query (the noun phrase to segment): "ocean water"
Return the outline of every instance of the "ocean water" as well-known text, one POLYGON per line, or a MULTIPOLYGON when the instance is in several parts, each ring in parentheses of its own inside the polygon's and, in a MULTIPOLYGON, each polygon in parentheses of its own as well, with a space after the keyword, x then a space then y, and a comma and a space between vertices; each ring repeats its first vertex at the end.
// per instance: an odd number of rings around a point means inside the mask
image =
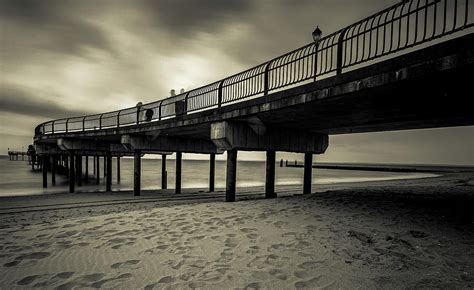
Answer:
MULTIPOLYGON (((41 171, 33 171, 26 161, 9 161, 8 156, 0 156, 0 196, 31 195, 64 192, 68 192, 68 179, 64 176, 57 173, 56 178, 57 185, 53 187, 51 183, 51 177, 48 173, 48 189, 42 189, 42 176, 41 171)), ((338 183, 419 178, 432 177, 437 175, 424 173, 407 173, 349 170, 317 169, 313 168, 313 184, 331 184, 338 183)), ((182 188, 207 188, 209 175, 209 161, 193 160, 183 160, 182 169, 182 188)), ((265 162, 257 161, 238 161, 237 168, 237 187, 244 187, 265 186, 265 162)), ((161 159, 148 159, 142 158, 142 189, 161 189, 161 159)), ((121 182, 117 185, 116 174, 116 161, 113 157, 112 190, 133 190, 133 158, 121 158, 121 182)), ((303 185, 303 168, 287 167, 280 167, 276 164, 276 187, 292 185, 303 185)), ((105 180, 103 174, 103 160, 101 157, 100 164, 101 168, 100 173, 101 178, 99 186, 95 184, 95 180, 92 174, 93 158, 89 157, 89 184, 84 183, 82 187, 76 187, 77 192, 105 191, 105 180)), ((215 183, 216 189, 225 188, 225 177, 226 167, 225 161, 216 161, 216 178, 215 183)), ((174 188, 175 182, 175 160, 167 159, 168 188, 174 188)), ((85 170, 85 163, 82 168, 85 170)))

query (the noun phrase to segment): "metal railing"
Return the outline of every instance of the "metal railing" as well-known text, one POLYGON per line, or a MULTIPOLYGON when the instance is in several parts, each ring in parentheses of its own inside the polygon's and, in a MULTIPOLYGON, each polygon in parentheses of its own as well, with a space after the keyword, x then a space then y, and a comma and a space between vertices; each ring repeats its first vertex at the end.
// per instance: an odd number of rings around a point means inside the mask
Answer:
POLYGON ((212 109, 253 97, 257 97, 293 86, 316 81, 320 78, 340 74, 344 69, 354 68, 363 63, 383 60, 384 56, 414 47, 435 39, 471 28, 474 24, 472 16, 474 5, 467 0, 413 0, 403 1, 320 39, 318 43, 311 43, 302 47, 247 70, 221 80, 176 96, 143 105, 139 108, 133 107, 107 113, 49 121, 37 126, 35 130, 36 135, 98 130, 136 125, 150 122, 154 122, 200 111, 212 109), (144 118, 147 110, 153 111, 151 118, 144 118))

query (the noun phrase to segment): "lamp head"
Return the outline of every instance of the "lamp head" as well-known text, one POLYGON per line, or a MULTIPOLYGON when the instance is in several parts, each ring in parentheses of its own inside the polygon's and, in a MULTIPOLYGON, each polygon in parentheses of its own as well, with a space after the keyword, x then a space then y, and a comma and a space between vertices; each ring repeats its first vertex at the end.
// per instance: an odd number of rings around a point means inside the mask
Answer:
POLYGON ((320 30, 318 26, 317 26, 315 30, 312 32, 312 36, 315 43, 319 42, 319 39, 320 41, 322 35, 322 31, 320 30))

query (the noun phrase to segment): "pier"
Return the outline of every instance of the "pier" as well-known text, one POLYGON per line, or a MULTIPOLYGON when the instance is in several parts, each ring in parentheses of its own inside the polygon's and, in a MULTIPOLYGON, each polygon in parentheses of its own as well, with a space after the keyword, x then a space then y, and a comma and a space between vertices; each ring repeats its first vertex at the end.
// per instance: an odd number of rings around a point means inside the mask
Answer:
POLYGON ((471 81, 474 65, 474 44, 472 4, 466 0, 464 8, 448 11, 444 1, 403 1, 326 36, 316 33, 313 42, 262 64, 210 84, 175 96, 139 106, 99 114, 53 120, 38 125, 35 130, 34 143, 43 165, 43 186, 48 187, 47 171, 51 169, 53 181, 58 169, 68 173, 71 194, 81 185, 84 176, 89 176, 89 158, 92 158, 93 174, 98 184, 100 179, 99 163, 104 162, 105 191, 111 191, 112 167, 115 162, 120 181, 120 157, 134 156, 134 195, 139 196, 141 192, 141 159, 144 154, 157 154, 162 156, 162 190, 167 188, 167 155, 174 154, 176 161, 175 194, 181 194, 182 153, 209 154, 209 191, 215 191, 215 155, 227 152, 225 201, 236 201, 237 163, 239 151, 260 151, 266 153, 265 198, 275 198, 275 158, 277 152, 292 152, 304 154, 304 181, 302 192, 308 194, 312 192, 313 155, 326 153, 331 135, 411 129, 474 125, 474 116, 472 112, 471 81), (87 159, 84 173, 82 158, 87 159))

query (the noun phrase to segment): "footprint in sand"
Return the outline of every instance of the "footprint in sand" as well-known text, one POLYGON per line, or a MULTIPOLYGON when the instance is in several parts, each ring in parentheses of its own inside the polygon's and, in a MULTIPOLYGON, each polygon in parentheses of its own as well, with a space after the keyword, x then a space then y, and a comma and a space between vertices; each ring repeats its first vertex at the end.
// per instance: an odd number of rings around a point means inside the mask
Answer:
POLYGON ((254 233, 249 233, 251 234, 247 234, 247 238, 251 240, 254 240, 258 238, 259 236, 258 234, 254 233))
POLYGON ((68 231, 62 232, 59 234, 54 237, 56 238, 66 238, 71 237, 77 234, 79 232, 78 231, 73 231, 75 230, 71 231, 68 231))
POLYGON ((249 233, 257 231, 257 229, 255 228, 243 228, 239 230, 244 233, 249 233))
POLYGON ((139 267, 135 267, 142 261, 140 260, 128 260, 124 262, 119 262, 111 265, 110 267, 113 269, 114 269, 130 268, 135 269, 139 267))
POLYGON ((18 256, 12 261, 4 264, 4 267, 11 267, 15 266, 19 264, 24 260, 33 260, 31 261, 43 259, 50 256, 51 254, 48 252, 35 252, 33 253, 27 254, 19 256, 18 256))
POLYGON ((98 281, 91 284, 92 288, 103 288, 105 284, 107 284, 106 288, 115 288, 121 286, 121 283, 125 280, 129 280, 134 276, 130 273, 123 273, 112 278, 104 279, 98 281))
POLYGON ((74 275, 74 272, 60 272, 62 273, 54 274, 37 275, 29 276, 25 277, 17 282, 17 285, 24 286, 30 285, 30 287, 37 288, 47 288, 57 284, 61 282, 66 279, 68 279, 74 275), (33 282, 37 282, 35 284, 31 285, 33 282))
POLYGON ((79 288, 90 287, 92 283, 94 283, 106 276, 105 274, 101 273, 93 273, 95 274, 90 274, 81 276, 74 279, 73 280, 60 285, 54 289, 60 290, 65 289, 72 289, 79 288))
POLYGON ((295 288, 298 289, 314 289, 316 288, 321 289, 325 289, 329 287, 335 283, 336 282, 335 280, 328 283, 322 285, 321 280, 322 276, 318 276, 314 278, 309 280, 299 281, 294 284, 295 288))
POLYGON ((278 222, 275 222, 272 224, 278 228, 281 228, 287 225, 289 223, 282 221, 276 221, 278 222))
POLYGON ((263 284, 259 282, 255 282, 247 284, 244 288, 246 290, 256 289, 260 289, 263 288, 263 284))
POLYGON ((232 238, 227 238, 224 243, 225 246, 227 247, 234 248, 238 246, 238 243, 236 239, 232 238))
POLYGON ((246 253, 252 255, 254 255, 258 253, 260 248, 257 246, 250 246, 246 253))
MULTIPOLYGON (((101 246, 111 246, 112 249, 118 249, 123 246, 126 245, 132 245, 135 243, 136 239, 136 238, 131 237, 127 237, 125 238, 114 238, 109 240, 104 244, 101 246)), ((99 247, 101 247, 100 245, 99 247)))
POLYGON ((288 277, 282 270, 278 269, 271 269, 269 272, 269 274, 281 280, 287 280, 288 277))
POLYGON ((25 286, 30 284, 38 278, 42 276, 40 275, 31 275, 33 276, 29 276, 25 277, 17 282, 17 285, 25 286))

